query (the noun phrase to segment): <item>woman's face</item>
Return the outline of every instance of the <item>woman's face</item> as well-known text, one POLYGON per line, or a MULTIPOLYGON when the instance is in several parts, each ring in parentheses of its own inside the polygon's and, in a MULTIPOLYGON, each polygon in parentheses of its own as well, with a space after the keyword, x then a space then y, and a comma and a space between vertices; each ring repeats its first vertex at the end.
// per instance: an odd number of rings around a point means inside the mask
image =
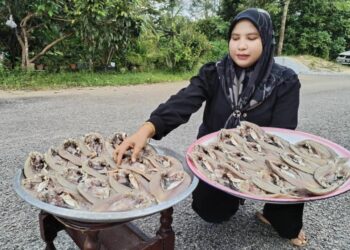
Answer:
POLYGON ((246 20, 240 20, 235 26, 231 34, 231 38, 229 42, 229 52, 231 57, 236 64, 242 68, 246 68, 252 66, 260 57, 262 53, 263 48, 262 47, 262 43, 260 35, 258 31, 254 25, 250 21, 246 20))

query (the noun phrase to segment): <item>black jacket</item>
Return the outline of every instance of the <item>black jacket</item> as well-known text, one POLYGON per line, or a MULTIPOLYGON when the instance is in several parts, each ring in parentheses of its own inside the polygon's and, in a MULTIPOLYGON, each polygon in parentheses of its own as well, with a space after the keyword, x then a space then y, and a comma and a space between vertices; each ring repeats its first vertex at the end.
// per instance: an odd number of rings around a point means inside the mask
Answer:
MULTIPOLYGON (((168 101, 160 105, 157 109, 152 112, 149 120, 155 125, 156 133, 153 139, 160 139, 176 128, 180 125, 188 121, 192 113, 196 112, 201 106, 203 102, 206 102, 202 123, 199 129, 198 138, 210 133, 217 131, 223 128, 227 119, 232 112, 230 105, 225 96, 219 81, 215 63, 208 63, 201 68, 198 75, 191 78, 190 83, 187 87, 182 89, 176 94, 170 97, 168 101)), ((246 111, 243 115, 241 120, 246 120, 254 123, 260 126, 295 129, 297 125, 298 117, 299 98, 300 82, 295 72, 288 68, 274 63, 272 70, 279 79, 279 83, 272 93, 263 103, 251 110, 246 111)))

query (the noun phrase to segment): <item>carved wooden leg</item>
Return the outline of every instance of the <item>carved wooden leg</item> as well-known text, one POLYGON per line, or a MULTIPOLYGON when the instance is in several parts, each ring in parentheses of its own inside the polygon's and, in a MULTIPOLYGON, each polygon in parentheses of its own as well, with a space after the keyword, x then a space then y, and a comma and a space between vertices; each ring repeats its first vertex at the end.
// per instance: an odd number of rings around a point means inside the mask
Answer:
POLYGON ((171 225, 173 220, 172 216, 173 212, 173 208, 172 207, 170 208, 165 210, 161 212, 161 216, 160 221, 161 225, 158 231, 157 230, 157 235, 158 235, 162 238, 163 242, 163 249, 166 250, 172 250, 174 249, 175 237, 174 231, 172 229, 171 225))
POLYGON ((84 243, 84 250, 99 250, 100 248, 100 246, 98 240, 98 235, 99 231, 85 231, 84 233, 86 236, 84 243))
POLYGON ((48 212, 41 211, 39 215, 40 232, 41 236, 41 237, 46 244, 45 250, 54 250, 56 249, 53 243, 53 242, 56 237, 58 232, 64 228, 64 226, 54 218, 51 214, 47 213, 48 212))

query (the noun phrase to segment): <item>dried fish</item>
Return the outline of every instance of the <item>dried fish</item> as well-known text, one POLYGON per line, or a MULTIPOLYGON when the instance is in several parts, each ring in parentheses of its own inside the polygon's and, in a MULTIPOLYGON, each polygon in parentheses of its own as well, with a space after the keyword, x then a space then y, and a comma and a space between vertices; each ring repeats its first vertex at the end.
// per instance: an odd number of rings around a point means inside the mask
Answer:
POLYGON ((101 156, 105 150, 105 144, 104 139, 102 135, 94 132, 95 133, 89 133, 83 136, 84 137, 79 140, 79 147, 82 153, 87 156, 91 158, 99 156, 101 156))
POLYGON ((314 196, 327 194, 338 188, 346 181, 350 178, 349 158, 341 158, 331 149, 317 142, 310 140, 304 140, 294 145, 278 136, 266 133, 261 128, 254 124, 247 122, 242 122, 241 125, 234 129, 224 129, 219 132, 217 137, 217 141, 204 145, 196 145, 188 156, 198 170, 200 171, 211 180, 223 185, 242 192, 269 197, 299 198, 305 196, 314 196))
POLYGON ((37 152, 30 153, 25 163, 24 170, 25 179, 21 183, 29 193, 40 200, 59 207, 95 211, 122 211, 147 207, 159 203, 151 192, 150 181, 159 175, 164 176, 162 184, 163 192, 160 196, 162 201, 173 197, 188 188, 191 178, 184 172, 181 162, 170 156, 158 155, 156 151, 151 145, 147 145, 141 152, 139 159, 135 162, 131 162, 131 152, 123 158, 122 165, 117 167, 113 159, 113 154, 116 148, 126 137, 126 133, 116 133, 109 139, 105 140, 101 134, 93 132, 86 134, 82 139, 66 139, 58 148, 52 147, 43 155, 37 152))
POLYGON ((47 165, 42 154, 38 152, 31 152, 25 162, 24 169, 24 174, 26 178, 34 178, 35 176, 47 173, 47 165))
POLYGON ((64 141, 63 144, 59 146, 58 151, 59 155, 63 158, 69 161, 78 166, 81 166, 84 159, 82 159, 87 157, 83 155, 80 148, 79 147, 79 143, 77 140, 73 139, 68 139, 64 141))
POLYGON ((175 197, 186 189, 190 185, 191 179, 189 175, 185 171, 175 170, 177 169, 172 169, 159 173, 155 174, 150 181, 149 187, 150 191, 154 196, 159 203, 172 198, 175 197))

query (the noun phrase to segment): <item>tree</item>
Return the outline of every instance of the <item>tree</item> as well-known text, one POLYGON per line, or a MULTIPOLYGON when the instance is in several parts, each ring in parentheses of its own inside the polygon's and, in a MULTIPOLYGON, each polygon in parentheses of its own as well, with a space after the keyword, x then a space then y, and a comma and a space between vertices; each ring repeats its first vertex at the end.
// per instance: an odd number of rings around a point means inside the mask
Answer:
POLYGON ((63 6, 65 2, 61 1, 51 1, 49 2, 37 0, 29 1, 20 1, 17 0, 13 1, 5 1, 4 4, 8 12, 8 16, 13 15, 15 25, 13 26, 17 40, 21 48, 21 68, 26 69, 29 67, 55 45, 73 34, 65 29, 65 25, 62 26, 62 29, 58 28, 57 23, 61 22, 60 17, 65 15, 63 6), (48 29, 50 28, 57 31, 57 37, 50 41, 41 42, 45 45, 35 52, 30 50, 30 43, 36 31, 44 29, 48 29))
POLYGON ((280 32, 279 35, 279 39, 277 51, 277 55, 280 56, 282 53, 284 37, 286 24, 287 15, 290 2, 290 0, 284 0, 283 3, 284 7, 283 8, 283 12, 281 22, 280 32))
POLYGON ((332 0, 315 0, 311 1, 303 0, 291 1, 289 6, 288 23, 288 31, 285 38, 284 47, 287 54, 308 54, 322 57, 326 59, 334 59, 338 53, 346 49, 350 41, 350 0, 340 0, 336 1, 332 0))
POLYGON ((82 41, 87 49, 88 53, 85 59, 89 61, 90 69, 91 69, 96 65, 108 65, 115 53, 121 53, 130 43, 134 39, 138 37, 142 20, 138 9, 140 2, 136 1, 110 0, 88 1, 84 0, 75 0, 74 8, 71 13, 74 24, 74 29, 77 35, 82 41))
POLYGON ((219 6, 219 0, 196 0, 191 2, 190 11, 193 17, 202 18, 207 19, 215 15, 218 10, 219 6))
POLYGON ((221 0, 220 3, 220 5, 217 13, 224 21, 228 21, 229 22, 240 12, 238 9, 238 7, 241 2, 240 0, 221 0))
POLYGON ((209 18, 197 20, 197 21, 193 23, 196 25, 196 29, 203 34, 205 34, 209 41, 215 41, 223 39, 227 41, 228 35, 229 24, 227 21, 223 21, 220 16, 214 16, 209 18))
POLYGON ((182 11, 186 8, 182 3, 185 1, 171 0, 160 0, 158 1, 146 1, 142 3, 143 9, 143 22, 141 26, 141 32, 140 36, 135 42, 130 45, 126 51, 125 60, 121 62, 121 66, 135 70, 161 69, 168 70, 187 70, 191 69, 197 64, 204 53, 209 48, 209 44, 205 36, 198 31, 197 26, 186 17, 188 13, 182 11))
POLYGON ((87 52, 85 59, 89 61, 92 68, 95 63, 100 64, 108 64, 114 54, 127 46, 132 39, 138 36, 141 19, 138 15, 138 5, 141 0, 131 2, 119 0, 104 0, 96 1, 74 0, 58 0, 52 1, 33 0, 11 1, 7 0, 5 5, 8 10, 8 15, 12 14, 17 25, 16 32, 17 39, 22 51, 22 61, 21 66, 25 69, 32 65, 34 62, 47 53, 52 47, 71 36, 78 38, 85 47, 87 52))

